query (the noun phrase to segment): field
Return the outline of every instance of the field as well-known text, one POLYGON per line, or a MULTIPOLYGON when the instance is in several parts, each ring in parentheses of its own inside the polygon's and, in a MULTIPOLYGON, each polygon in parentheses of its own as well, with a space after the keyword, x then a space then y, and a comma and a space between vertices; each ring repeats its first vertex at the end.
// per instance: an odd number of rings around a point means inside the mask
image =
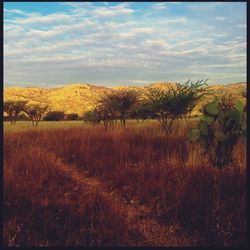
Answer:
POLYGON ((183 121, 175 123, 175 133, 170 136, 164 135, 157 122, 152 121, 137 124, 136 121, 129 121, 126 128, 117 124, 112 131, 106 132, 103 126, 86 124, 80 121, 58 122, 42 122, 36 127, 32 127, 30 122, 18 122, 14 126, 4 122, 4 218, 3 237, 5 246, 175 246, 246 246, 246 144, 240 140, 233 150, 233 163, 220 170, 209 165, 207 155, 198 144, 190 144, 186 137, 187 131, 197 122, 193 119, 187 123, 183 121))

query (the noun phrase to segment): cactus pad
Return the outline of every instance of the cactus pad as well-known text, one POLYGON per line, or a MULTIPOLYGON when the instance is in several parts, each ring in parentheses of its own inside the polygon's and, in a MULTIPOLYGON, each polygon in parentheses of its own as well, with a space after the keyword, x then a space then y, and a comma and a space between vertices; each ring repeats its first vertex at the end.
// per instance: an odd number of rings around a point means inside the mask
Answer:
POLYGON ((203 135, 207 136, 208 134, 208 126, 206 122, 202 121, 201 121, 199 125, 200 133, 203 135))
POLYGON ((198 140, 200 137, 200 130, 198 129, 191 129, 189 134, 188 138, 190 142, 194 142, 198 140))
POLYGON ((219 110, 218 103, 216 102, 213 102, 206 104, 204 108, 205 113, 207 113, 209 115, 213 116, 217 116, 219 112, 219 110))
POLYGON ((243 113, 244 107, 244 106, 240 100, 238 100, 237 102, 236 100, 235 106, 234 104, 235 109, 239 111, 241 115, 243 113))
POLYGON ((210 115, 205 115, 204 113, 204 118, 207 124, 208 125, 212 125, 215 121, 215 117, 210 115))

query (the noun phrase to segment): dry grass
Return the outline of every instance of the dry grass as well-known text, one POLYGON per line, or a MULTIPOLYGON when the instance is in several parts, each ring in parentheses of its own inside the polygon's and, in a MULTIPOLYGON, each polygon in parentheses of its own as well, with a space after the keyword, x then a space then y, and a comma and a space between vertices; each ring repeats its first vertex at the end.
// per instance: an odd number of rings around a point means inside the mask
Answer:
POLYGON ((189 145, 184 134, 191 125, 182 122, 175 125, 176 133, 172 136, 164 135, 157 124, 130 125, 125 129, 118 126, 108 134, 102 127, 83 127, 36 130, 13 133, 7 130, 4 135, 4 242, 6 246, 122 246, 241 246, 246 244, 246 145, 240 141, 234 150, 234 163, 220 171, 207 164, 207 156, 202 151, 199 145, 189 145))

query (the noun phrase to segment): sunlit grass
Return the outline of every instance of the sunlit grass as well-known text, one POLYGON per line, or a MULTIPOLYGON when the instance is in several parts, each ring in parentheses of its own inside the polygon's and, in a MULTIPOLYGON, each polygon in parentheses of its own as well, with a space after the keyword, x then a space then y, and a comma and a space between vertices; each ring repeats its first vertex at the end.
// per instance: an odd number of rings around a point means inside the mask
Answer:
MULTIPOLYGON (((35 130, 54 129, 61 128, 65 129, 70 128, 77 128, 92 127, 91 123, 85 122, 81 121, 83 120, 77 120, 75 121, 40 121, 38 125, 39 126, 33 126, 31 122, 29 121, 17 121, 16 124, 12 125, 9 121, 4 121, 4 125, 3 127, 5 132, 19 132, 29 130, 35 130)), ((159 122, 156 120, 151 120, 151 119, 143 121, 139 121, 132 119, 128 119, 127 122, 127 127, 133 126, 134 125, 139 128, 144 126, 148 127, 152 125, 153 126, 158 126, 159 128, 159 122)), ((186 121, 191 122, 196 121, 199 119, 197 118, 190 118, 186 121)), ((184 120, 182 121, 178 121, 174 124, 183 124, 188 123, 184 120)), ((116 127, 120 127, 120 122, 119 119, 115 125, 116 127)), ((175 129, 176 132, 179 129, 175 129)), ((102 126, 102 124, 99 125, 102 126)))

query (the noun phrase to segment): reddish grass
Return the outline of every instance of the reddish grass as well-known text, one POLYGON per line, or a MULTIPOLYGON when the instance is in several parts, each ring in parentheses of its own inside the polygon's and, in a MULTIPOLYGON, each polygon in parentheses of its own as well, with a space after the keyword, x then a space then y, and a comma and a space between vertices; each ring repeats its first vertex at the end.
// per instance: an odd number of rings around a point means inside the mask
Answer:
MULTIPOLYGON (((199 145, 190 145, 187 141, 185 136, 188 126, 184 124, 178 124, 178 133, 172 136, 167 136, 162 133, 158 126, 128 126, 125 130, 119 127, 108 133, 101 127, 92 127, 35 131, 30 131, 14 134, 6 132, 4 140, 4 154, 5 158, 4 175, 4 199, 5 203, 4 228, 4 241, 6 246, 26 245, 57 246, 76 245, 87 246, 91 245, 102 246, 140 246, 161 245, 165 242, 158 238, 151 243, 141 229, 142 223, 133 217, 127 215, 128 211, 120 205, 144 207, 148 209, 150 218, 154 219, 156 223, 168 226, 178 225, 178 230, 170 237, 177 238, 186 233, 196 246, 241 246, 246 244, 246 148, 244 142, 239 142, 234 149, 234 162, 222 170, 215 169, 207 163, 207 156, 203 153, 199 145), (83 185, 78 183, 61 170, 60 164, 69 169, 76 165, 82 176, 87 176, 104 184, 109 192, 115 192, 120 195, 121 201, 116 201, 111 199, 101 191, 94 188, 90 185, 83 185), (69 196, 70 200, 65 200, 65 192, 69 196)), ((191 244, 184 236, 178 244, 183 246, 191 244)))

